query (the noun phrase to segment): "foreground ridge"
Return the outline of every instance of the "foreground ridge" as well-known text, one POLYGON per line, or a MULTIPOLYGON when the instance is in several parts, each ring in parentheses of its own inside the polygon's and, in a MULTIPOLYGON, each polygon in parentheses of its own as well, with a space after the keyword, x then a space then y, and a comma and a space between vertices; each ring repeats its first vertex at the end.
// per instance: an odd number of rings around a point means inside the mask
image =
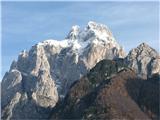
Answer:
POLYGON ((158 88, 159 84, 159 75, 152 76, 152 78, 146 80, 139 78, 133 70, 129 68, 124 64, 118 61, 102 60, 93 68, 92 68, 88 74, 76 82, 71 86, 70 90, 64 100, 59 102, 53 110, 51 117, 51 119, 110 119, 108 120, 116 119, 158 119, 159 115, 159 109, 157 105, 159 104, 159 92, 158 88), (149 94, 154 91, 154 95, 149 94))

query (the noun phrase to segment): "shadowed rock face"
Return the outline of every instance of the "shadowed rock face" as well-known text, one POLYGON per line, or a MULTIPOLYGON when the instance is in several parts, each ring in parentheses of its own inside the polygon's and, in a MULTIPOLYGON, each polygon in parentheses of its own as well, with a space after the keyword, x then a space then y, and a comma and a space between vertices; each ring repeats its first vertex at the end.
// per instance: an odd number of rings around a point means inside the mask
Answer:
POLYGON ((158 119, 159 113, 158 105, 158 100, 159 92, 157 92, 158 85, 158 80, 154 78, 155 80, 152 79, 145 81, 141 79, 137 78, 135 72, 128 68, 124 65, 120 64, 120 65, 115 62, 117 61, 103 60, 96 65, 93 69, 91 69, 89 73, 81 79, 75 82, 71 87, 69 92, 63 101, 59 102, 53 110, 51 117, 53 119, 130 119, 158 119), (156 92, 154 95, 149 92, 156 92), (150 86, 148 90, 148 85, 150 86), (118 71, 115 69, 119 69, 118 71), (144 107, 145 105, 145 109, 143 109, 144 107), (152 82, 150 83, 147 82, 152 82), (142 102, 145 101, 147 102, 142 102))

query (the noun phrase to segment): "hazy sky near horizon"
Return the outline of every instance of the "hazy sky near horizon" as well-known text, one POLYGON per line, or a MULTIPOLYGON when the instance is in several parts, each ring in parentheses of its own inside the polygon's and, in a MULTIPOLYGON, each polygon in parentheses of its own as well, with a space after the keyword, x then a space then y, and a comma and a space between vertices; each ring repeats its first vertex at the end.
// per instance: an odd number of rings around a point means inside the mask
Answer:
POLYGON ((143 42, 147 43, 152 47, 158 50, 159 44, 159 27, 158 21, 159 19, 159 2, 2 2, 1 7, 2 39, 2 74, 0 78, 1 80, 5 72, 9 70, 10 65, 13 59, 17 59, 19 52, 26 48, 28 51, 31 46, 41 41, 48 39, 55 39, 60 40, 64 39, 70 30, 73 25, 79 25, 83 29, 89 21, 93 21, 107 25, 111 30, 119 44, 123 46, 127 54, 130 49, 131 49, 143 42))

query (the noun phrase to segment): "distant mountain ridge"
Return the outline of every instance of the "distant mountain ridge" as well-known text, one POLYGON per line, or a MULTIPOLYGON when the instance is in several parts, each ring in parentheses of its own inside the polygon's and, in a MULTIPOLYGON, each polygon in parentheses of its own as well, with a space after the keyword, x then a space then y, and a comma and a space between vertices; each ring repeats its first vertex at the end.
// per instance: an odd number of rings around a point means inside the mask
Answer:
MULTIPOLYGON (((129 52, 127 57, 123 49, 123 47, 118 44, 108 27, 102 24, 90 21, 85 28, 81 30, 79 26, 73 26, 69 33, 65 39, 61 41, 53 40, 46 40, 35 45, 28 51, 22 51, 19 55, 17 61, 13 61, 10 68, 9 72, 7 72, 3 78, 2 83, 2 118, 7 119, 45 119, 47 118, 58 101, 64 98, 70 89, 71 85, 88 73, 96 64, 102 60, 106 59, 111 60, 116 60, 116 63, 121 63, 123 69, 123 64, 129 68, 134 69, 137 75, 144 77, 152 76, 153 74, 160 73, 160 67, 159 54, 153 49, 144 43, 129 52)), ((106 74, 110 74, 110 70, 109 72, 106 74)))

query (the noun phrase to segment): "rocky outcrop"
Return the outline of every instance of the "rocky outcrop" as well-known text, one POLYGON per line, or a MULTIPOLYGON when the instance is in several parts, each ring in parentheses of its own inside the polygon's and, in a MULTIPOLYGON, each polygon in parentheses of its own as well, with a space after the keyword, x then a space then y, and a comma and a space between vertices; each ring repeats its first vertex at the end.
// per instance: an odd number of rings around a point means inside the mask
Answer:
POLYGON ((58 100, 58 96, 57 89, 53 80, 50 75, 50 70, 49 66, 48 61, 45 56, 43 48, 36 46, 31 49, 29 53, 25 51, 24 51, 19 55, 18 60, 17 62, 14 61, 11 66, 10 71, 6 73, 2 81, 2 105, 2 118, 5 119, 36 119, 47 118, 52 108, 54 107, 58 100))
POLYGON ((127 56, 126 59, 128 66, 134 69, 138 75, 144 78, 152 76, 152 75, 157 73, 160 74, 160 57, 159 55, 155 50, 145 43, 140 44, 137 48, 132 49, 127 56))
POLYGON ((103 60, 98 63, 88 74, 76 82, 71 86, 70 90, 64 100, 58 103, 56 107, 53 110, 51 117, 51 119, 108 119, 145 119, 149 120, 150 119, 158 119, 159 114, 158 99, 159 93, 157 89, 159 85, 157 78, 153 80, 154 79, 145 80, 139 79, 134 71, 124 65, 120 64, 115 61, 103 60), (153 96, 153 91, 155 93, 153 96))

